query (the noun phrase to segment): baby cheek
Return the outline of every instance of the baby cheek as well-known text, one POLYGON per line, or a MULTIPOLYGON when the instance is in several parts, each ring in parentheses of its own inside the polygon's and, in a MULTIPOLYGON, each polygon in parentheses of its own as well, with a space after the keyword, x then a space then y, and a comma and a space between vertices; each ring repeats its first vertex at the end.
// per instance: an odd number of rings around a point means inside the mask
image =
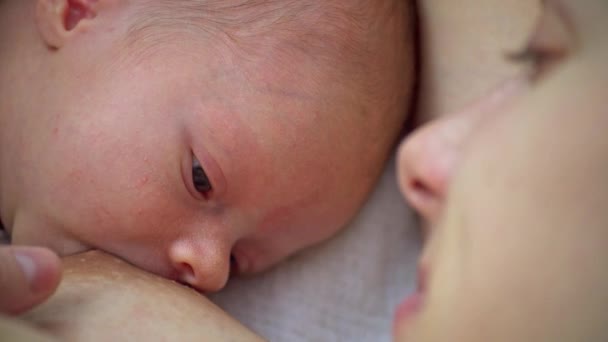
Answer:
POLYGON ((177 226, 183 226, 182 221, 187 217, 186 206, 181 205, 180 201, 165 191, 159 188, 149 181, 148 185, 135 184, 131 192, 130 200, 119 208, 124 219, 125 233, 132 236, 132 239, 154 243, 170 239, 174 233, 178 233, 177 226))
POLYGON ((312 222, 315 220, 308 220, 293 215, 299 211, 286 208, 282 208, 269 217, 256 233, 256 237, 248 243, 243 245, 243 249, 251 260, 252 266, 252 273, 262 271, 273 265, 305 248, 325 239, 335 231, 332 226, 325 224, 319 224, 312 222))
POLYGON ((173 178, 167 176, 168 162, 162 158, 164 150, 154 149, 144 144, 134 144, 131 140, 139 140, 125 134, 116 139, 116 134, 111 134, 99 127, 90 127, 85 131, 76 127, 59 127, 57 133, 53 132, 55 141, 45 159, 45 165, 55 165, 36 178, 44 180, 45 186, 40 191, 47 197, 45 210, 55 216, 57 221, 79 239, 92 245, 97 245, 107 241, 128 241, 135 244, 138 239, 145 243, 163 238, 158 236, 169 231, 165 228, 171 221, 175 222, 180 216, 178 210, 179 206, 176 200, 176 183, 173 178))
POLYGON ((108 243, 133 244, 142 245, 151 243, 156 244, 164 239, 171 230, 166 228, 172 222, 176 222, 179 217, 176 201, 172 201, 163 189, 163 185, 146 172, 136 175, 123 174, 120 178, 109 172, 104 175, 87 173, 83 170, 74 170, 69 173, 68 179, 64 182, 69 193, 81 195, 77 199, 71 198, 81 207, 73 209, 74 214, 80 216, 73 230, 88 230, 89 239, 93 239, 89 243, 102 247, 108 243))

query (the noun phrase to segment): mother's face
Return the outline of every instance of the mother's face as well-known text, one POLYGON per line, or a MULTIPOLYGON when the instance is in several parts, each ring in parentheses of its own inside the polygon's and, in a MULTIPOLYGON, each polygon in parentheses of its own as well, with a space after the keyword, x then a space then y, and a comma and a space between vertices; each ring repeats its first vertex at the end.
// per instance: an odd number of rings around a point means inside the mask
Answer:
POLYGON ((608 72, 605 67, 608 54, 604 33, 607 29, 608 5, 602 0, 564 1, 548 0, 527 50, 518 58, 532 62, 532 72, 525 86, 511 85, 498 92, 498 106, 483 102, 479 107, 436 123, 409 140, 401 149, 400 162, 401 184, 406 197, 429 219, 437 223, 423 257, 423 288, 415 306, 407 305, 396 320, 397 341, 604 341, 608 339, 605 322, 608 318, 608 270, 604 264, 608 256, 605 246, 608 239, 608 185, 605 178, 608 173, 608 140, 604 134, 608 129, 608 72), (414 140, 432 136, 433 132, 442 138, 433 149, 450 151, 449 157, 441 156, 443 165, 434 175, 412 160, 414 140), (504 95, 514 90, 523 94, 516 98, 504 95))

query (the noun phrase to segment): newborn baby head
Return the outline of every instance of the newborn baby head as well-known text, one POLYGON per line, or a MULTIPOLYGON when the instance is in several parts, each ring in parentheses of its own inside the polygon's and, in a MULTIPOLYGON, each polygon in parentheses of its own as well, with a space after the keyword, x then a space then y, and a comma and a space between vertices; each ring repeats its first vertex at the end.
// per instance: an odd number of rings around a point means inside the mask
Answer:
POLYGON ((92 249, 103 249, 149 271, 190 284, 200 290, 211 291, 223 288, 233 263, 240 273, 259 272, 298 250, 330 237, 351 219, 377 180, 405 119, 411 88, 413 60, 409 5, 401 0, 371 1, 137 0, 9 0, 0 4, 2 21, 0 85, 0 206, 2 219, 15 244, 45 245, 64 255, 92 249))

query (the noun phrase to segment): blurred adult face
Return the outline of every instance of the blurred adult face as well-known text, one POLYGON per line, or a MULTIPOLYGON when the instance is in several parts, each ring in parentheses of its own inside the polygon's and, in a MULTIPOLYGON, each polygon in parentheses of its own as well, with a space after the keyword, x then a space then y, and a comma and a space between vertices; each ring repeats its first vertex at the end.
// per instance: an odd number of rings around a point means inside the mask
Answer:
MULTIPOLYGON (((604 33, 607 29, 608 3, 598 0, 583 1, 547 1, 527 48, 515 59, 531 63, 531 72, 524 85, 516 86, 521 96, 507 96, 497 106, 489 105, 482 111, 463 112, 451 122, 458 125, 465 121, 466 133, 456 140, 457 163, 448 169, 444 192, 436 199, 433 214, 437 223, 422 258, 420 291, 404 303, 396 319, 396 341, 604 341, 608 339, 605 323, 608 317, 608 269, 604 266, 608 256, 605 246, 608 239, 608 185, 605 178, 608 173, 607 105, 608 73, 605 67, 608 51, 604 33)), ((410 198, 408 150, 407 141, 400 154, 400 170, 402 190, 410 198)))

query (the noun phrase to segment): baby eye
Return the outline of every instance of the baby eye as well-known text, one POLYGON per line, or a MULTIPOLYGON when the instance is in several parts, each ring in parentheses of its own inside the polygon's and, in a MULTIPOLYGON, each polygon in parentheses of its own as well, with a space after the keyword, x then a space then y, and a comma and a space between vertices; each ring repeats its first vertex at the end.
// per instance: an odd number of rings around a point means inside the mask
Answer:
POLYGON ((192 170, 193 185, 197 192, 204 196, 208 195, 213 189, 212 185, 200 163, 196 157, 193 157, 192 170))

